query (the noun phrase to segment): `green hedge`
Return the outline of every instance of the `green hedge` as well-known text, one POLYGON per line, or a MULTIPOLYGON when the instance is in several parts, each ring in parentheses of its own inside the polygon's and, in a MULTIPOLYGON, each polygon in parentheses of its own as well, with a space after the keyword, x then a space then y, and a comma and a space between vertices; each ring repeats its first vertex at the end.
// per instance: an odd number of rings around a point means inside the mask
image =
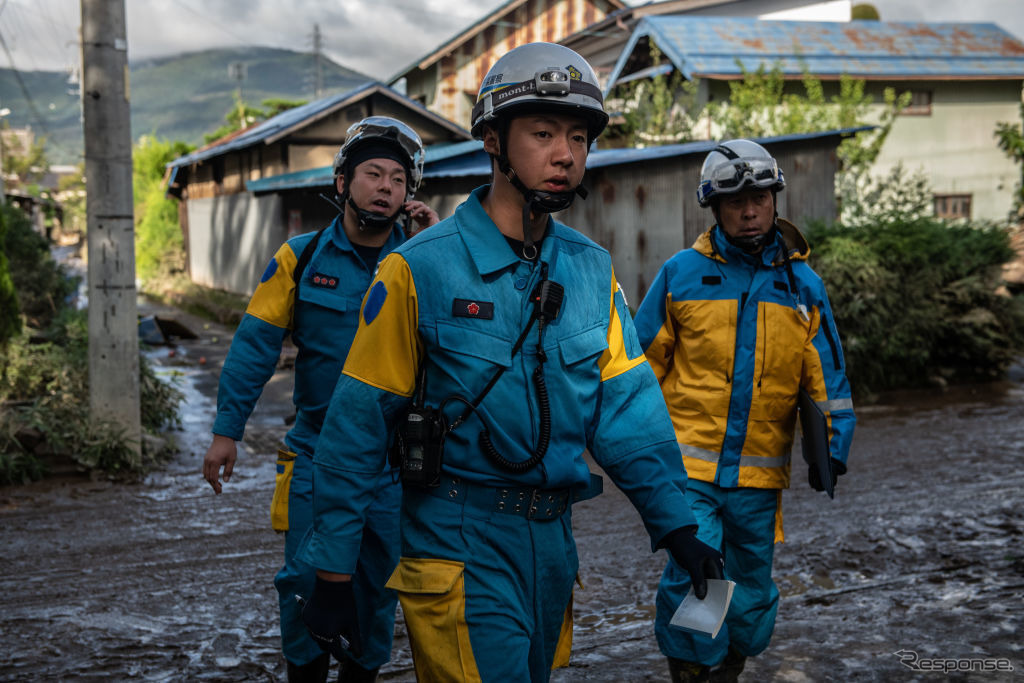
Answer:
POLYGON ((1000 291, 1001 266, 1013 257, 1005 228, 951 224, 933 219, 890 222, 851 228, 840 225, 810 227, 807 235, 812 246, 810 262, 826 283, 846 355, 850 378, 855 393, 862 397, 876 391, 939 385, 949 382, 985 381, 1000 378, 1024 350, 1024 302, 1000 291))

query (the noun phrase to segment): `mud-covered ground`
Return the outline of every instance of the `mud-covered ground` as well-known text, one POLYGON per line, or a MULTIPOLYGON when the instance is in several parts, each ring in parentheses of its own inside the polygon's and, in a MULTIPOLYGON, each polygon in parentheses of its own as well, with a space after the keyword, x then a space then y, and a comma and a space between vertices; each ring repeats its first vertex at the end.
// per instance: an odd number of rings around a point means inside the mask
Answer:
MULTIPOLYGON (((786 543, 777 547, 775 569, 782 596, 777 628, 768 651, 748 663, 744 681, 1024 680, 1024 373, 1018 369, 1009 383, 891 396, 883 404, 860 408, 849 473, 840 480, 835 501, 808 489, 802 464, 795 464, 794 487, 784 497, 786 543)), ((285 666, 278 648, 276 596, 272 584, 284 541, 268 528, 276 442, 289 411, 290 371, 279 370, 250 423, 244 452, 223 495, 215 496, 199 472, 215 407, 216 376, 230 340, 229 331, 171 311, 155 311, 189 324, 201 337, 152 354, 186 393, 181 455, 136 485, 68 479, 0 490, 0 680, 284 681, 285 666)), ((652 624, 655 589, 665 557, 651 552, 640 521, 622 495, 610 486, 604 495, 573 508, 584 590, 577 591, 575 645, 571 666, 554 674, 553 681, 666 681, 668 672, 654 642, 652 624)), ((398 625, 393 661, 382 670, 382 681, 414 681, 403 627, 398 625)))

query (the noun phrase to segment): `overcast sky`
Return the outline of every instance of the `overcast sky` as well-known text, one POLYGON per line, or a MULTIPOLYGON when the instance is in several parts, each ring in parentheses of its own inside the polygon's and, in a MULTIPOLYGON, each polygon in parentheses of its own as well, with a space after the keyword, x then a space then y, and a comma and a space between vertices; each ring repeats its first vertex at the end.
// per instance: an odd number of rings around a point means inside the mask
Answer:
MULTIPOLYGON (((314 23, 320 26, 324 52, 336 62, 382 81, 469 25, 506 0, 126 0, 129 60, 221 47, 256 45, 311 51, 314 23)), ((7 50, 0 50, 0 66, 25 71, 39 70, 60 71, 77 65, 79 58, 76 44, 80 10, 79 0, 0 0, 0 32, 7 50)), ((996 22, 1019 38, 1024 38, 1024 0, 874 0, 885 21, 961 21, 996 22)))

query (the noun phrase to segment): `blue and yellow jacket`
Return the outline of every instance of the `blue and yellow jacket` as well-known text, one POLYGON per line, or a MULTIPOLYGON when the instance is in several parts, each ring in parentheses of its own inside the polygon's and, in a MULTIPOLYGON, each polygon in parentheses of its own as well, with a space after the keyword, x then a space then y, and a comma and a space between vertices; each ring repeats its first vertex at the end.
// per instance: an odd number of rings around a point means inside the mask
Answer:
POLYGON ((425 404, 433 408, 441 405, 450 421, 463 411, 465 404, 477 396, 500 366, 507 369, 468 420, 447 435, 443 472, 479 484, 562 488, 587 487, 590 477, 583 455, 586 449, 639 510, 655 543, 673 529, 696 523, 682 495, 686 483, 671 425, 654 376, 645 360, 606 251, 573 230, 551 219, 541 246, 539 264, 519 259, 479 203, 488 187, 478 188, 450 217, 410 240, 384 260, 363 304, 361 323, 328 411, 314 458, 314 530, 303 559, 323 570, 351 573, 358 555, 363 517, 372 493, 372 473, 379 471, 388 433, 411 402, 421 365, 425 365, 425 404), (496 449, 512 462, 528 460, 538 439, 539 407, 531 375, 538 364, 536 324, 518 354, 511 351, 533 308, 529 298, 546 263, 548 278, 564 286, 564 301, 556 318, 543 329, 544 369, 552 419, 549 447, 541 465, 517 475, 498 468, 481 451, 477 438, 486 424, 496 449))
MULTIPOLYGON (((296 284, 293 274, 300 255, 317 233, 309 233, 293 237, 283 244, 269 263, 249 303, 245 314, 235 334, 220 376, 217 415, 212 432, 240 441, 246 423, 265 384, 274 373, 285 337, 290 333, 297 350, 293 399, 297 410, 296 421, 285 440, 292 451, 312 455, 332 391, 343 366, 358 325, 359 306, 376 269, 377 263, 364 263, 348 239, 339 216, 324 231, 305 269, 297 303, 295 299, 296 284)), ((397 225, 381 251, 381 258, 406 240, 397 225)))
POLYGON ((728 243, 720 229, 712 228, 699 237, 692 248, 681 251, 664 264, 640 306, 635 321, 641 343, 660 384, 673 423, 688 476, 725 487, 788 488, 798 390, 802 385, 828 416, 831 457, 846 464, 856 420, 840 342, 823 282, 806 262, 810 247, 795 226, 780 219, 775 241, 754 257, 728 243), (790 264, 782 257, 785 248, 790 264))

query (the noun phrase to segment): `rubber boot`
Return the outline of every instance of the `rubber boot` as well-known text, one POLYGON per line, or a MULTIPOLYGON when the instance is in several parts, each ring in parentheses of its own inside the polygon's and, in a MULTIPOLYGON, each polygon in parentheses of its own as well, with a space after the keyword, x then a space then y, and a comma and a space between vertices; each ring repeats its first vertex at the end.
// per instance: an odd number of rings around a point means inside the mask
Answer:
POLYGON ((351 659, 345 659, 341 664, 339 670, 338 683, 375 683, 378 674, 379 667, 372 670, 365 669, 351 659))
POLYGON ((710 681, 710 667, 698 663, 667 657, 670 675, 670 679, 672 683, 691 683, 706 682, 710 681))
POLYGON ((324 653, 305 665, 295 665, 291 661, 287 661, 287 677, 288 683, 326 683, 331 662, 329 653, 324 653))
POLYGON ((746 657, 730 646, 726 656, 721 663, 711 669, 710 681, 717 683, 737 683, 740 675, 744 668, 746 660, 746 657))

